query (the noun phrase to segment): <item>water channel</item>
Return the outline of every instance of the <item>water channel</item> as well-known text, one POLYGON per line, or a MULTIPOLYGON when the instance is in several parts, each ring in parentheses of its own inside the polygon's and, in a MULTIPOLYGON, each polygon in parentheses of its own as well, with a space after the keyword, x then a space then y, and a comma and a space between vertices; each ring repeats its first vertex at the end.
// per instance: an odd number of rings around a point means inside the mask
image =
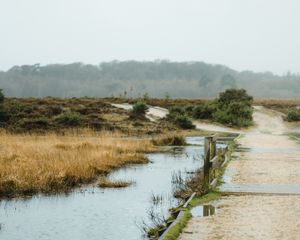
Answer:
POLYGON ((150 163, 142 165, 132 165, 114 172, 109 177, 113 179, 134 181, 134 185, 123 189, 103 189, 91 186, 77 189, 68 194, 64 194, 47 196, 41 195, 26 199, 0 200, 0 240, 18 240, 23 239, 38 240, 64 240, 68 239, 77 240, 87 239, 92 240, 134 240, 143 239, 141 228, 143 224, 150 225, 149 213, 154 213, 160 216, 167 216, 169 208, 178 205, 178 200, 172 196, 172 176, 180 173, 182 178, 188 178, 190 174, 203 165, 203 137, 188 137, 187 142, 194 145, 182 147, 173 147, 165 153, 148 154, 150 163), (153 198, 160 199, 154 205, 153 198))

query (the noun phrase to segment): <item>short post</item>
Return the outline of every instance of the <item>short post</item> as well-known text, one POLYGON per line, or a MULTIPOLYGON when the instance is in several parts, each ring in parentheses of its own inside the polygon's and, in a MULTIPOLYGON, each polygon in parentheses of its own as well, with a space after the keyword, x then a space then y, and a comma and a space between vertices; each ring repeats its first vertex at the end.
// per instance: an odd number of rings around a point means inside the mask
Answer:
POLYGON ((216 144, 216 139, 215 141, 214 137, 212 137, 211 148, 211 159, 215 157, 217 153, 216 144))
MULTIPOLYGON (((217 154, 216 139, 216 135, 213 135, 212 137, 211 144, 210 159, 212 160, 217 154)), ((212 177, 214 180, 215 176, 215 169, 211 169, 210 171, 212 172, 212 177)))
POLYGON ((204 185, 207 190, 208 190, 210 182, 210 163, 211 147, 212 137, 205 137, 204 144, 204 185))

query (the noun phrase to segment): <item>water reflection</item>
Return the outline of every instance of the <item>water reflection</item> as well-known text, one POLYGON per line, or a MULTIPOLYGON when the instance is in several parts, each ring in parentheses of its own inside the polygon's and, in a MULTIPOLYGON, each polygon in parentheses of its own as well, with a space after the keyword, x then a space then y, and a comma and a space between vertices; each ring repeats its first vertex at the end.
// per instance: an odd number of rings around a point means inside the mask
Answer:
MULTIPOLYGON (((40 240, 62 240, 69 239, 76 240, 87 239, 92 240, 96 239, 107 240, 138 240, 142 239, 139 227, 142 222, 151 225, 148 215, 150 210, 152 214, 166 217, 168 214, 168 208, 178 205, 178 200, 173 197, 172 192, 172 174, 181 170, 181 177, 185 178, 189 176, 188 172, 195 172, 195 170, 203 165, 202 155, 203 151, 202 146, 190 146, 175 148, 172 153, 149 154, 150 163, 143 165, 133 165, 115 172, 109 178, 136 182, 132 186, 122 189, 104 189, 89 187, 78 189, 66 195, 65 194, 46 196, 38 196, 25 200, 4 200, 0 202, 0 221, 1 225, 0 236, 0 240, 17 240, 21 239, 40 240), (159 198, 158 204, 153 204, 153 195, 159 198)), ((197 142, 201 141, 199 145, 203 145, 203 139, 198 137, 197 142)))
POLYGON ((215 207, 212 205, 202 205, 195 207, 191 210, 192 216, 197 217, 203 217, 210 216, 215 214, 215 207))

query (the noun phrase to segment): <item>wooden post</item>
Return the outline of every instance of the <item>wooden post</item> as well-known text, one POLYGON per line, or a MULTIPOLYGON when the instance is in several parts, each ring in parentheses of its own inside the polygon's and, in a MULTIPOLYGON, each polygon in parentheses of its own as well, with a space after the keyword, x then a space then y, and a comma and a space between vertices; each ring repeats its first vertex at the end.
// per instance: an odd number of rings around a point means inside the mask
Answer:
POLYGON ((204 146, 204 187, 208 190, 210 182, 210 159, 211 145, 212 137, 205 137, 204 146))
POLYGON ((217 153, 216 150, 216 140, 212 139, 211 146, 211 159, 215 157, 217 153))

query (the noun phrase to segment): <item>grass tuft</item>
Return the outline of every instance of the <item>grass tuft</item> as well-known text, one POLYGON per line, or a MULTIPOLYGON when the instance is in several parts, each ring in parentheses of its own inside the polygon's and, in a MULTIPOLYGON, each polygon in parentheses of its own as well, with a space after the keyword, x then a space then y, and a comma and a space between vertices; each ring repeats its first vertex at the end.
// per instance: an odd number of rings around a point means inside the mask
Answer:
POLYGON ((97 183, 98 187, 105 188, 124 188, 129 186, 134 182, 120 181, 112 181, 108 179, 105 177, 100 177, 100 178, 97 183))
POLYGON ((180 134, 163 134, 165 135, 161 135, 152 139, 152 143, 155 145, 173 146, 180 146, 185 145, 187 144, 184 136, 180 134))
POLYGON ((157 151, 158 149, 153 145, 149 139, 125 139, 122 135, 118 134, 104 132, 100 133, 93 133, 88 131, 74 132, 72 131, 63 135, 53 134, 38 135, 36 134, 13 135, 5 132, 0 132, 1 141, 0 146, 0 197, 13 197, 23 195, 30 195, 38 193, 50 193, 70 190, 72 188, 81 184, 94 182, 102 173, 108 173, 114 169, 119 168, 127 164, 139 164, 146 163, 148 160, 144 153, 157 151))

